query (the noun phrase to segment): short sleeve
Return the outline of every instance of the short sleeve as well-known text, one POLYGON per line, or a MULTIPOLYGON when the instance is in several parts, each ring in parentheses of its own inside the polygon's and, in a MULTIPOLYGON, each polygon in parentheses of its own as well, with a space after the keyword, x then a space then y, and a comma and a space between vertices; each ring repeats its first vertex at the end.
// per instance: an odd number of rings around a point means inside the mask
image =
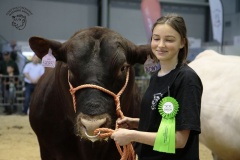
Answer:
POLYGON ((24 74, 29 72, 29 64, 26 64, 23 70, 23 72, 24 74))
POLYGON ((175 82, 173 86, 176 91, 175 93, 176 95, 175 96, 179 104, 179 111, 176 117, 176 130, 192 130, 196 131, 200 133, 201 131, 200 122, 201 102, 202 93, 203 89, 201 80, 195 72, 189 68, 187 70, 183 70, 185 71, 180 73, 175 82))

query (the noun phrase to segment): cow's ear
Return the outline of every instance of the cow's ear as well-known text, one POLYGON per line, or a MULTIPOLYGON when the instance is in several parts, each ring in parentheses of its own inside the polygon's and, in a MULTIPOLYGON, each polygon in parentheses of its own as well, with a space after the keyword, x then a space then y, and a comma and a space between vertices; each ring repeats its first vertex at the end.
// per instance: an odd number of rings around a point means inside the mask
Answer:
POLYGON ((151 48, 149 44, 143 45, 136 45, 129 41, 127 41, 127 44, 130 50, 129 51, 127 54, 127 58, 128 62, 129 63, 133 65, 137 63, 142 64, 144 64, 147 59, 147 56, 152 52, 151 48))
POLYGON ((50 40, 39 37, 31 37, 29 40, 29 44, 31 48, 40 59, 42 59, 48 52, 50 48, 51 48, 53 56, 57 59, 55 60, 65 61, 65 57, 63 53, 62 54, 60 47, 61 49, 62 43, 58 42, 59 41, 50 40))

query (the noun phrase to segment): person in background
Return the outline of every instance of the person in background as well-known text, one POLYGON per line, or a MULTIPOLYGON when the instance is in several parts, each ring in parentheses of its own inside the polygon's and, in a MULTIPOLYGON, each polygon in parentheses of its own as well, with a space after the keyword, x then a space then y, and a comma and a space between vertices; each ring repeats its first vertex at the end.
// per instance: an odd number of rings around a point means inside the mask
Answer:
POLYGON ((12 50, 11 58, 15 61, 17 60, 17 52, 19 51, 17 45, 16 41, 14 40, 12 40, 9 45, 10 45, 10 46, 12 50))
MULTIPOLYGON (((1 85, 0 83, 1 87, 0 86, 2 94, 2 95, 0 96, 5 97, 4 92, 5 92, 4 89, 4 83, 3 83, 5 78, 8 76, 7 67, 8 66, 12 66, 14 71, 12 72, 14 72, 14 76, 19 76, 19 70, 18 66, 15 61, 11 59, 11 53, 12 53, 11 49, 7 48, 5 48, 2 52, 3 56, 3 60, 0 61, 0 73, 1 85)), ((7 106, 5 106, 5 108, 3 112, 8 114, 11 113, 7 110, 5 110, 9 107, 7 106)), ((3 102, 5 103, 4 100, 3 102)))
POLYGON ((8 64, 7 66, 7 70, 8 76, 3 79, 4 95, 5 110, 3 111, 8 115, 18 112, 17 111, 17 106, 15 105, 16 95, 16 88, 18 81, 18 77, 14 75, 14 66, 12 64, 8 64))
POLYGON ((40 60, 35 54, 32 58, 32 61, 26 64, 23 70, 25 85, 25 97, 24 102, 23 111, 22 111, 24 115, 27 115, 28 113, 30 99, 33 92, 38 81, 43 74, 45 70, 45 69, 40 63, 39 64, 40 60))
POLYGON ((140 118, 136 118, 126 117, 117 121, 120 128, 115 130, 111 136, 118 145, 126 145, 132 142, 136 142, 134 148, 139 160, 199 160, 199 135, 201 131, 200 124, 200 118, 201 100, 203 88, 201 80, 194 70, 187 65, 186 60, 188 52, 188 43, 186 26, 184 20, 181 16, 174 14, 169 14, 158 19, 154 25, 152 30, 151 45, 152 53, 149 53, 154 60, 160 62, 160 69, 151 75, 150 83, 143 97, 141 104, 141 109, 140 118), (168 116, 175 119, 171 122, 171 126, 174 121, 173 139, 169 139, 168 133, 172 130, 166 130, 165 126, 169 127, 169 121, 166 123, 168 116), (175 144, 165 148, 164 144, 171 141, 175 144), (163 134, 159 134, 164 122, 163 134), (169 147, 173 148, 173 151, 168 151, 169 147))
POLYGON ((1 75, 5 75, 9 74, 7 72, 7 66, 10 65, 14 67, 14 75, 19 75, 19 71, 18 66, 14 60, 12 60, 11 55, 11 51, 3 51, 3 59, 0 63, 0 75, 3 74, 1 75))

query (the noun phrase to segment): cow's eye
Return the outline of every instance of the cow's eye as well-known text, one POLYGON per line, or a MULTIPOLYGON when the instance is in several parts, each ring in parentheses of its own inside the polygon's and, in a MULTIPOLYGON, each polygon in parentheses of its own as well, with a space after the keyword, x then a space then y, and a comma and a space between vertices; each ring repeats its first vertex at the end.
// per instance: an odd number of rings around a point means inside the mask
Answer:
POLYGON ((125 72, 129 66, 124 66, 122 67, 121 68, 121 72, 125 72))
POLYGON ((121 72, 125 71, 127 68, 128 67, 124 66, 121 68, 121 72))

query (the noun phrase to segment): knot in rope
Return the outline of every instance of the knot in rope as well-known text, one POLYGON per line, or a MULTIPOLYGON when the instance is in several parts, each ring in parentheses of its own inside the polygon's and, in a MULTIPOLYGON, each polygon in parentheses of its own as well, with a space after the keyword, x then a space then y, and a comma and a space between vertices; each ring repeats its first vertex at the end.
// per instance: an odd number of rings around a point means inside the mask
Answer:
MULTIPOLYGON (((131 143, 125 146, 123 146, 123 149, 115 142, 117 148, 120 155, 121 155, 121 159, 119 160, 135 160, 136 158, 135 153, 133 147, 131 143)), ((99 128, 95 130, 94 133, 96 136, 99 132, 100 133, 99 137, 102 138, 104 138, 111 137, 111 136, 114 131, 114 130, 107 128, 99 128)), ((117 126, 116 128, 118 128, 117 126)))

